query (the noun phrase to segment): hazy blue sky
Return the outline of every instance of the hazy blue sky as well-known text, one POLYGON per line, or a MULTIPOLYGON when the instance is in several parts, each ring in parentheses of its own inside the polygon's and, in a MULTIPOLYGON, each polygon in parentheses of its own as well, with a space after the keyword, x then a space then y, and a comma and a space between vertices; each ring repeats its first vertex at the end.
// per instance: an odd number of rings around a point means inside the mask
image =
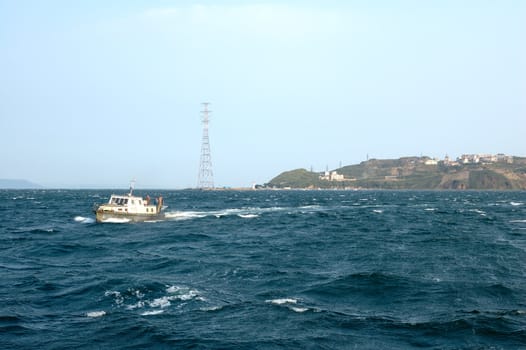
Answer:
POLYGON ((502 153, 526 156, 526 1, 446 1, 244 1, 58 1, 0 0, 0 178, 23 178, 54 187, 101 186, 126 187, 131 178, 137 179, 137 187, 183 188, 196 186, 201 143, 200 102, 211 101, 210 139, 216 186, 243 186, 266 182, 282 171, 302 167, 320 170, 361 162, 367 157, 392 158, 411 155, 458 156, 463 153, 502 153))

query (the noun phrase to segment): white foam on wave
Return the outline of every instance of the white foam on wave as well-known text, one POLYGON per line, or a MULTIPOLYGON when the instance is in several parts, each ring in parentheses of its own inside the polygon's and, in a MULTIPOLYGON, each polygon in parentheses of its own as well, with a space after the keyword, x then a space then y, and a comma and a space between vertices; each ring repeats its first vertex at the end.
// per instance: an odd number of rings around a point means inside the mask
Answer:
POLYGON ((142 313, 141 312, 141 316, 148 316, 161 314, 165 311, 163 310, 149 310, 151 311, 146 311, 142 313))
MULTIPOLYGON (((280 298, 276 299, 266 300, 266 302, 275 305, 282 307, 288 308, 288 309, 297 313, 303 313, 312 309, 311 308, 303 306, 298 305, 298 299, 290 298, 280 298)), ((313 309, 311 310, 316 310, 317 309, 313 309)))
POLYGON ((220 310, 224 307, 222 306, 211 306, 209 307, 204 307, 199 309, 202 311, 207 312, 211 312, 220 310))
POLYGON ((202 297, 198 290, 183 286, 170 285, 166 285, 164 292, 159 295, 156 291, 143 290, 134 288, 128 288, 125 293, 112 290, 108 290, 103 294, 107 297, 113 297, 115 306, 123 309, 132 311, 136 310, 143 313, 140 315, 154 315, 159 314, 170 308, 174 302, 178 302, 179 306, 183 305, 188 302, 195 301, 201 301, 206 302, 206 298, 202 297), (155 295, 150 294, 155 293, 155 295))
POLYGON ((128 223, 132 220, 125 218, 109 218, 101 221, 104 223, 110 223, 119 224, 128 223))
POLYGON ((282 298, 278 299, 266 300, 267 303, 270 303, 276 305, 293 304, 297 304, 298 300, 297 299, 287 298, 282 298))
POLYGON ((123 303, 124 301, 124 299, 119 291, 106 291, 105 294, 106 297, 111 296, 113 296, 116 304, 119 305, 123 303))
POLYGON ((267 212, 276 211, 276 208, 232 208, 228 209, 207 211, 177 211, 169 212, 165 213, 165 218, 173 220, 183 220, 196 219, 213 216, 213 217, 220 218, 227 216, 232 216, 236 215, 242 218, 253 218, 257 217, 261 214, 267 212))
POLYGON ((125 308, 128 310, 132 310, 139 309, 144 307, 145 303, 144 301, 139 301, 136 303, 131 305, 127 305, 125 308))
POLYGON ((468 211, 476 213, 482 216, 486 216, 486 214, 483 210, 477 209, 471 209, 468 211))
POLYGON ((382 211, 384 210, 374 209, 373 212, 376 213, 380 214, 384 212, 382 211))
POLYGON ((298 313, 302 313, 305 312, 309 310, 308 308, 300 307, 292 307, 290 308, 293 312, 294 311, 298 313))
POLYGON ((526 223, 526 220, 511 220, 510 223, 526 223))
POLYGON ((178 220, 185 220, 198 218, 202 218, 207 216, 207 214, 203 212, 191 211, 175 211, 173 212, 169 212, 165 213, 165 218, 169 219, 178 220))
POLYGON ((514 201, 510 202, 510 205, 515 206, 519 206, 525 204, 521 202, 512 202, 514 201))
POLYGON ((91 312, 87 312, 86 315, 87 317, 94 318, 101 317, 106 315, 106 312, 104 311, 93 311, 91 312))
POLYGON ((192 289, 185 287, 173 286, 169 286, 166 290, 167 293, 172 294, 176 294, 169 297, 170 299, 168 300, 180 300, 185 301, 193 299, 203 301, 206 299, 199 295, 200 294, 198 290, 192 289))
POLYGON ((152 307, 156 307, 165 308, 171 305, 171 301, 170 303, 171 298, 166 296, 163 297, 154 299, 150 303, 149 301, 149 306, 152 307))
POLYGON ((283 211, 287 211, 289 214, 298 213, 312 213, 314 212, 327 210, 329 208, 318 205, 305 205, 307 206, 293 207, 269 207, 265 208, 257 207, 230 208, 228 209, 204 211, 171 211, 165 213, 165 218, 169 220, 184 220, 197 219, 207 217, 212 217, 221 218, 229 216, 237 216, 244 219, 256 218, 263 214, 283 211))
POLYGON ((306 206, 301 206, 298 208, 303 209, 318 209, 322 207, 319 205, 304 205, 306 206))
POLYGON ((238 214, 239 217, 243 218, 247 218, 247 219, 251 218, 255 218, 260 216, 257 214, 238 214))
POLYGON ((74 221, 81 223, 88 224, 94 223, 96 221, 92 218, 89 218, 81 216, 76 216, 74 219, 74 221))

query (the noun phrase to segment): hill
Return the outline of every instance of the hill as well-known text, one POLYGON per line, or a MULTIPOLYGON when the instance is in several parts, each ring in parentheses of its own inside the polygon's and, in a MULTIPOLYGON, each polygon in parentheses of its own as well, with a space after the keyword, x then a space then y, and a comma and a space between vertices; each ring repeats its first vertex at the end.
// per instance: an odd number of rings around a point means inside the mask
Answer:
POLYGON ((345 166, 326 173, 313 172, 302 169, 287 171, 275 177, 265 186, 272 188, 295 188, 308 189, 323 188, 330 189, 341 188, 386 189, 466 189, 489 190, 526 190, 526 158, 520 157, 507 157, 502 160, 486 162, 465 162, 435 161, 427 157, 404 157, 397 159, 387 159, 383 160, 373 159, 354 165, 345 166))
POLYGON ((42 186, 23 179, 0 179, 0 189, 37 189, 42 188, 42 186))

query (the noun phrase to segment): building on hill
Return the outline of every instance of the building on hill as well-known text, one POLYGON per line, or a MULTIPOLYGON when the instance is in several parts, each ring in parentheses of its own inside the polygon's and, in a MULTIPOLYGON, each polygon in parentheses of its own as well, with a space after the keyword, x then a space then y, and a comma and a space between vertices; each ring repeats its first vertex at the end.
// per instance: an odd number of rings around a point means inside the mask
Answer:
POLYGON ((345 181, 345 178, 343 174, 338 174, 337 171, 331 171, 333 172, 325 171, 324 175, 320 175, 320 180, 331 181, 345 181))
POLYGON ((493 155, 491 154, 464 154, 457 158, 457 160, 460 164, 464 164, 495 163, 500 162, 513 163, 513 157, 502 154, 493 155))
POLYGON ((513 163, 513 156, 510 156, 500 153, 495 156, 497 162, 503 162, 511 164, 513 163))

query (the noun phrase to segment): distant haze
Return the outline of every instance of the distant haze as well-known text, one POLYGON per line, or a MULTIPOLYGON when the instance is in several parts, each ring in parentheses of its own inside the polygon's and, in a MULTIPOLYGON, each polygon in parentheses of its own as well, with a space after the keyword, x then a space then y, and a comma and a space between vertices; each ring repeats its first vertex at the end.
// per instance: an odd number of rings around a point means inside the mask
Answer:
POLYGON ((305 168, 320 171, 363 161, 366 157, 383 159, 405 156, 456 157, 464 153, 500 153, 525 156, 526 74, 526 1, 415 1, 264 1, 253 4, 237 1, 168 2, 159 0, 74 2, 62 0, 0 1, 0 178, 27 179, 48 187, 126 187, 131 179, 137 179, 137 187, 180 188, 196 186, 201 143, 200 102, 210 102, 210 144, 216 186, 249 186, 254 182, 262 184, 286 169, 305 168))
POLYGON ((0 189, 38 189, 43 187, 39 185, 26 180, 14 179, 0 179, 0 189))

